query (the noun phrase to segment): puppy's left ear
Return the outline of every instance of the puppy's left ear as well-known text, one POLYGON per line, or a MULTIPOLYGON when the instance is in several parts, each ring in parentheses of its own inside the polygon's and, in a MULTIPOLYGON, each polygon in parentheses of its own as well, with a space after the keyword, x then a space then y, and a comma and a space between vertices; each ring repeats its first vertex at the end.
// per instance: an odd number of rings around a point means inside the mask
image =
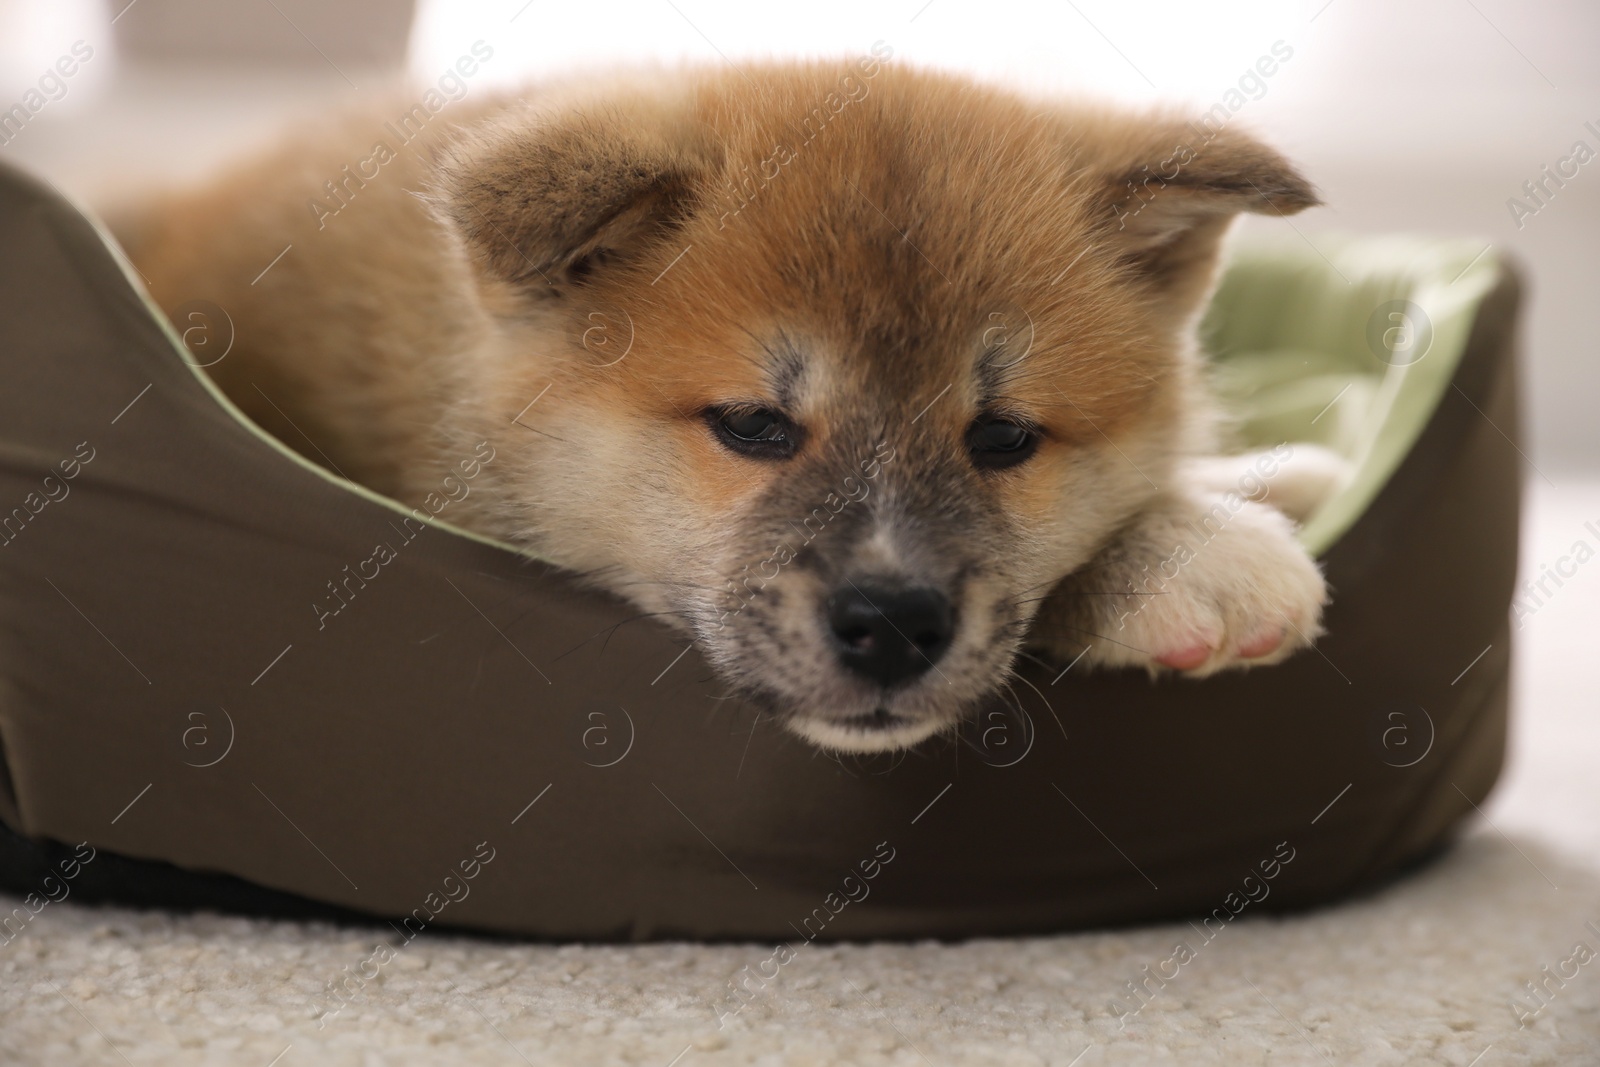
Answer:
POLYGON ((1130 136, 1126 124, 1114 133, 1109 123, 1088 130, 1080 143, 1094 146, 1095 202, 1102 238, 1119 256, 1185 311, 1193 310, 1207 294, 1223 234, 1239 213, 1289 216, 1321 203, 1311 185, 1281 154, 1247 134, 1231 128, 1209 131, 1204 125, 1161 117, 1130 136))
POLYGON ((440 160, 429 200, 436 216, 460 236, 470 257, 486 276, 531 296, 559 295, 569 286, 582 284, 594 272, 639 256, 667 233, 688 208, 704 164, 680 114, 667 101, 624 98, 604 106, 571 106, 509 112, 463 132, 440 160))

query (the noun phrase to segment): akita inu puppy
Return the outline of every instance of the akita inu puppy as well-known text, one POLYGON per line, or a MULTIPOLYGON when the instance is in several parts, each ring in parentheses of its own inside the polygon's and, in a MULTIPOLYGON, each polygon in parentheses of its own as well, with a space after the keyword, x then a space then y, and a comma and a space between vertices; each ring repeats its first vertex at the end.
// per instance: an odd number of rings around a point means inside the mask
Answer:
POLYGON ((543 88, 522 97, 394 107, 347 116, 195 191, 146 205, 121 227, 130 254, 165 308, 204 298, 224 308, 237 329, 233 351, 208 371, 249 416, 318 463, 412 505, 482 439, 497 451, 451 518, 563 566, 688 632, 733 688, 817 744, 857 752, 908 746, 954 724, 1001 685, 1026 644, 1059 661, 1203 673, 1280 660, 1316 636, 1325 585, 1284 515, 1222 475, 1194 327, 1211 291, 1223 235, 1237 212, 1294 213, 1317 202, 1310 185, 1279 154, 1232 128, 1209 131, 1173 115, 1039 102, 953 76, 891 66, 880 52, 857 60, 647 73, 543 88))

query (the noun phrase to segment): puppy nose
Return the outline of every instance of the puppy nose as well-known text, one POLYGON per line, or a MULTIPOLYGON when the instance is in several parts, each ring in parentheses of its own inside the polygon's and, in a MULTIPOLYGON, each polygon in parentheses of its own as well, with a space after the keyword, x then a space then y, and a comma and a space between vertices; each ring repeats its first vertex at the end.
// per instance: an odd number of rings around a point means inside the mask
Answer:
POLYGON ((907 681, 928 671, 949 647, 954 631, 953 609, 947 596, 935 588, 923 587, 856 586, 852 584, 836 592, 827 603, 828 622, 837 641, 839 659, 846 668, 885 687, 907 681))

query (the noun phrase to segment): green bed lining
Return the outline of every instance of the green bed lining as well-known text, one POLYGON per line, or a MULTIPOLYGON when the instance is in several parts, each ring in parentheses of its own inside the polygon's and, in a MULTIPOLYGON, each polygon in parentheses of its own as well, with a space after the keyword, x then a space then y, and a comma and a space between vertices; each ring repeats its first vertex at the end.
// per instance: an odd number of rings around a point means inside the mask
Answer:
POLYGON ((1344 457, 1355 467, 1349 480, 1305 522, 1299 537, 1314 555, 1322 556, 1365 512, 1431 419, 1461 360, 1477 307, 1497 278, 1498 259, 1485 242, 1409 236, 1334 238, 1319 235, 1315 244, 1297 239, 1242 245, 1232 257, 1201 329, 1213 361, 1214 385, 1245 446, 1266 448, 1283 442, 1320 444, 1344 457), (1389 334, 1401 354, 1393 356, 1383 341, 1388 329, 1412 329, 1409 352, 1403 335, 1389 334), (1410 326, 1389 317, 1406 314, 1410 326))
MULTIPOLYGON (((1253 240, 1232 248, 1221 282, 1200 329, 1213 363, 1213 383, 1244 447, 1270 447, 1284 442, 1321 444, 1349 460, 1355 469, 1346 484, 1308 519, 1298 535, 1313 555, 1322 556, 1370 505, 1435 411, 1463 353, 1476 309, 1496 278, 1497 262, 1491 247, 1474 241, 1398 235, 1355 238, 1318 237, 1318 244, 1253 240), (1421 356, 1408 362, 1380 360, 1368 338, 1373 308, 1403 299, 1422 309, 1428 326, 1421 356)), ((109 230, 94 213, 76 205, 91 222, 184 363, 229 416, 292 462, 382 507, 474 541, 533 558, 527 550, 435 518, 325 469, 256 426, 185 353, 184 343, 109 230)))

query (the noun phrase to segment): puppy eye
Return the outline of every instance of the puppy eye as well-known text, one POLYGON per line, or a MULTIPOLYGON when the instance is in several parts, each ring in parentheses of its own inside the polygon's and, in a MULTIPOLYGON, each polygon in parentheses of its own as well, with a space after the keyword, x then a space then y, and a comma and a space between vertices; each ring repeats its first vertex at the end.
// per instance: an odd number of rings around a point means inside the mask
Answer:
POLYGON ((797 443, 797 429, 782 413, 760 408, 716 408, 708 411, 706 416, 714 433, 722 443, 736 453, 754 458, 773 459, 787 458, 794 453, 797 443))
POLYGON ((1038 441, 1038 433, 1030 427, 1008 419, 991 417, 977 419, 969 429, 967 435, 967 446, 974 465, 984 469, 1000 469, 1015 466, 1027 460, 1035 451, 1038 441))

